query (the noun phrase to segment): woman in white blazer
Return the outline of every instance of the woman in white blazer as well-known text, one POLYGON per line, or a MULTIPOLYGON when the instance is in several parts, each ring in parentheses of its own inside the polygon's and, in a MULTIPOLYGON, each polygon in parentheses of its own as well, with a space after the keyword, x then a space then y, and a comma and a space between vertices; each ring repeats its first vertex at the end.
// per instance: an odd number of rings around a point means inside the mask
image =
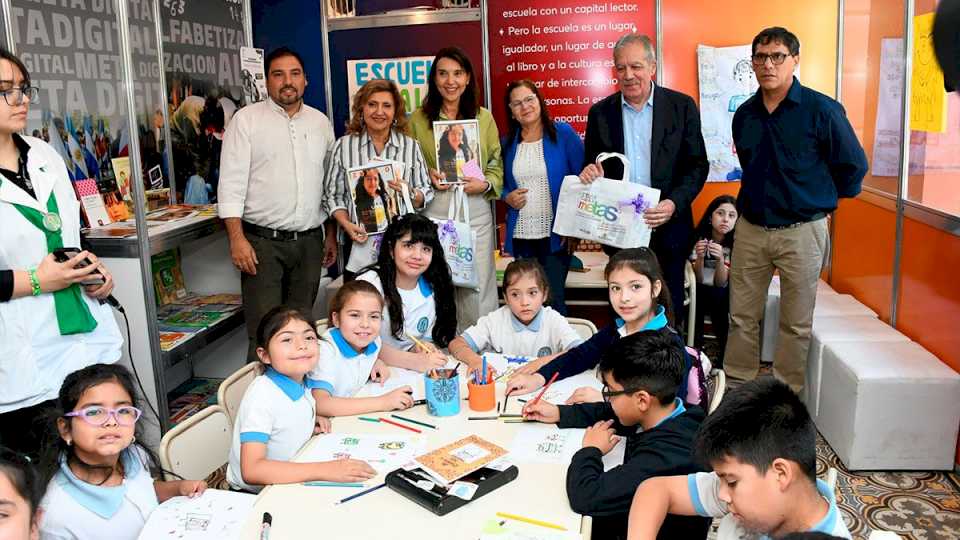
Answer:
MULTIPOLYGON (((121 356, 122 337, 109 305, 99 303, 114 289, 109 271, 91 254, 83 252, 64 263, 57 263, 51 253, 58 247, 78 247, 80 243, 79 206, 62 157, 42 139, 18 135, 25 128, 29 104, 37 93, 22 62, 6 50, 0 49, 0 445, 36 455, 45 427, 43 422, 67 374, 91 364, 116 362, 121 356), (103 283, 84 287, 79 284, 90 279, 95 272, 102 275, 103 283), (84 268, 79 267, 85 259, 92 263, 84 268)), ((50 135, 60 136, 54 126, 50 135)))

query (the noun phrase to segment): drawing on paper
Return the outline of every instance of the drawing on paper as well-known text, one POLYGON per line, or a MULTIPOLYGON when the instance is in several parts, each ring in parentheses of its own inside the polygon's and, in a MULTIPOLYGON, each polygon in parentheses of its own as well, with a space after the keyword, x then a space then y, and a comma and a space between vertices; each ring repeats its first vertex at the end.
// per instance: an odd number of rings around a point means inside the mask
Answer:
POLYGON ((188 514, 186 516, 185 526, 184 527, 186 531, 206 531, 210 524, 212 516, 208 514, 188 514))

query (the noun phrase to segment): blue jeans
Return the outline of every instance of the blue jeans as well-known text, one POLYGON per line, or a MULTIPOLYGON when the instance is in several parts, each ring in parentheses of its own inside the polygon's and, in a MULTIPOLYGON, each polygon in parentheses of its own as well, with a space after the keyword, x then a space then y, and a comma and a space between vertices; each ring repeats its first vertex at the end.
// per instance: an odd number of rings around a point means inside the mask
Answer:
POLYGON ((516 259, 536 259, 545 270, 550 292, 550 297, 547 304, 562 315, 567 316, 567 307, 565 301, 565 284, 572 257, 568 254, 565 247, 553 253, 550 248, 551 241, 549 237, 540 239, 513 239, 513 254, 516 259))

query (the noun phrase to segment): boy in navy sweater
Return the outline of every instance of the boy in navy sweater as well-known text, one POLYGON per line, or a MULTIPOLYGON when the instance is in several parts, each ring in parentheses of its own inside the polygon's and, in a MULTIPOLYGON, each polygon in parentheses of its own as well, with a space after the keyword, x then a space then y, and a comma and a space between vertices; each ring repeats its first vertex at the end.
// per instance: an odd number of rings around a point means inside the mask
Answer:
MULTIPOLYGON (((604 381, 603 402, 558 406, 542 401, 527 404, 523 409, 524 418, 547 423, 556 423, 561 428, 588 428, 583 441, 583 448, 574 455, 567 474, 567 494, 572 509, 578 513, 593 516, 593 537, 617 539, 626 538, 628 513, 636 488, 649 477, 693 473, 703 470, 695 464, 691 454, 692 442, 704 415, 702 410, 694 406, 686 407, 676 394, 684 376, 684 350, 668 330, 641 331, 616 341, 603 354, 598 368, 604 381), (619 439, 618 435, 627 437, 624 464, 605 472, 602 457, 614 447, 619 439)), ((658 538, 669 539, 679 538, 695 540, 705 538, 710 521, 704 518, 669 516, 658 538)))

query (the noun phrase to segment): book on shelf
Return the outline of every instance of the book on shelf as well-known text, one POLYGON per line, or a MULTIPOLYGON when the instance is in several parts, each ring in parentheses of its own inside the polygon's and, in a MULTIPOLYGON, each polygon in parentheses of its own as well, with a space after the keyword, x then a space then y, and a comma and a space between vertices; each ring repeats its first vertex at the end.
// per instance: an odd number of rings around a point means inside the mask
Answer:
POLYGON ((213 325, 230 315, 230 313, 211 311, 199 311, 193 310, 191 311, 186 311, 174 314, 160 321, 163 324, 178 327, 186 327, 205 328, 213 325))
POLYGON ((101 227, 109 224, 113 221, 109 214, 103 197, 100 192, 99 188, 95 179, 88 178, 74 180, 73 185, 75 191, 80 201, 86 223, 91 227, 101 227))
POLYGON ((187 295, 182 272, 179 252, 176 248, 156 254, 152 258, 152 266, 154 286, 158 305, 173 303, 187 295))
POLYGON ((159 335, 160 339, 160 347, 162 351, 169 351, 180 345, 193 337, 194 333, 192 332, 170 331, 160 331, 159 335))

